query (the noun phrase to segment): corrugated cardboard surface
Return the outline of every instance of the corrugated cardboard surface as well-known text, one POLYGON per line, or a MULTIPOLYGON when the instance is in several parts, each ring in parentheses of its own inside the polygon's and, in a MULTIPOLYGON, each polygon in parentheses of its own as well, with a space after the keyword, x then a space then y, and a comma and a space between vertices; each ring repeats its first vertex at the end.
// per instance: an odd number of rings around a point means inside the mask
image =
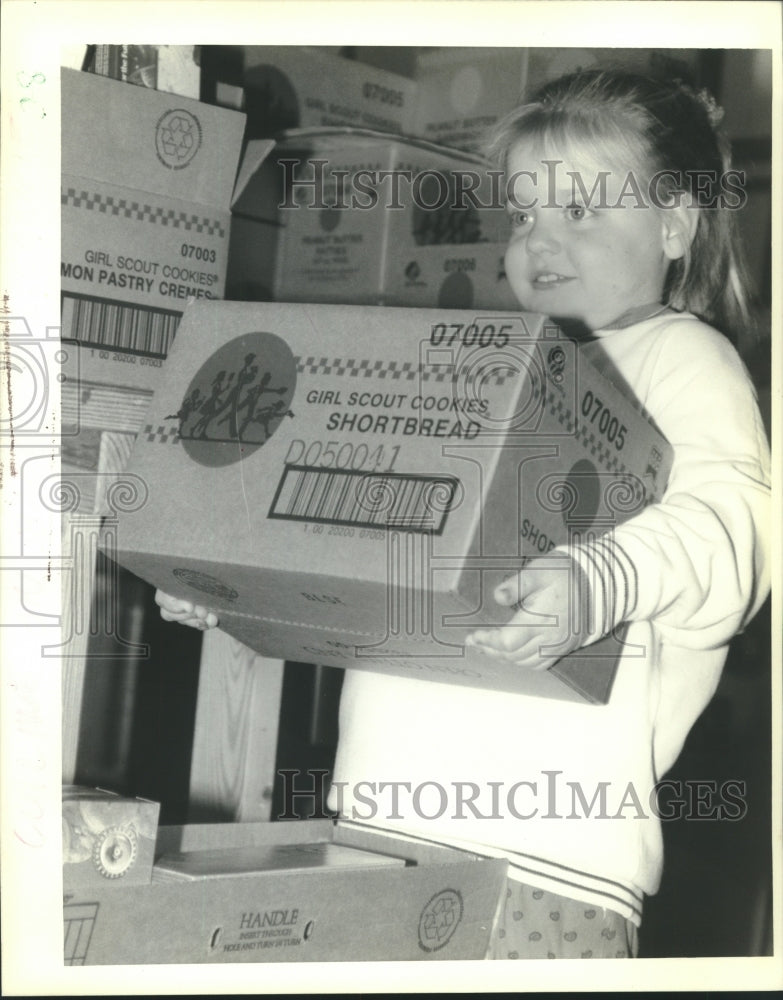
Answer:
MULTIPOLYGON (((293 875, 272 873, 249 877, 109 890, 87 890, 65 896, 65 965, 330 961, 484 959, 505 890, 507 862, 498 860, 480 860, 440 847, 420 855, 414 865, 358 872, 316 871, 293 875)), ((263 824, 236 824, 161 830, 158 852, 172 848, 192 850, 245 845, 331 840, 398 855, 404 848, 400 840, 353 832, 346 836, 327 821, 263 824)), ((407 858, 416 859, 417 849, 407 846, 407 858)))
MULTIPOLYGON (((507 688, 574 697, 552 674, 536 677, 492 663, 475 650, 466 675, 463 643, 466 632, 480 624, 502 624, 510 615, 490 599, 495 585, 521 567, 523 556, 546 553, 575 531, 603 533, 661 494, 671 452, 661 437, 543 316, 315 305, 200 304, 191 307, 128 470, 147 486, 145 502, 119 520, 117 558, 137 574, 177 596, 196 599, 218 610, 228 631, 269 655, 319 662, 304 646, 335 649, 325 663, 412 672, 434 657, 438 679, 507 688), (356 639, 382 653, 354 663, 356 639), (597 399, 612 418, 591 421, 597 399), (441 670, 444 657, 458 660, 460 669, 441 670)), ((588 672, 598 671, 604 681, 581 695, 605 702, 616 656, 591 645, 574 682, 583 689, 588 672)))

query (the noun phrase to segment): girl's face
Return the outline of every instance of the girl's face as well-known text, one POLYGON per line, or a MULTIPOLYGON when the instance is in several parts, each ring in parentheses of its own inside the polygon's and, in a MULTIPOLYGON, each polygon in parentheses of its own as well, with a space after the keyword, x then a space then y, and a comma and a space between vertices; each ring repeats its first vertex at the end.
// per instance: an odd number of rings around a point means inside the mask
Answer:
POLYGON ((508 203, 511 234, 505 257, 506 272, 512 289, 524 309, 546 314, 553 318, 580 320, 592 330, 609 325, 632 307, 660 301, 669 260, 678 255, 666 234, 667 213, 651 205, 642 177, 633 177, 629 187, 628 171, 604 172, 602 181, 599 168, 549 158, 521 141, 510 152, 507 163, 508 203))

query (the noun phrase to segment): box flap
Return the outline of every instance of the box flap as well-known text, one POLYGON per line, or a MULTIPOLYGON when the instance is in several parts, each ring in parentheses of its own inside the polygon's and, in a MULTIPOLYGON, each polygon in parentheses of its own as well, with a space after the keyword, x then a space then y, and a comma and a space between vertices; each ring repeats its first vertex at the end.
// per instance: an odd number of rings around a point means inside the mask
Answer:
POLYGON ((248 143, 242 158, 230 207, 234 208, 248 189, 262 164, 267 160, 275 146, 275 140, 263 139, 265 140, 252 140, 248 143))
POLYGON ((245 116, 238 112, 212 106, 187 98, 134 86, 92 74, 62 69, 62 173, 215 207, 227 208, 230 203, 244 130, 245 116))

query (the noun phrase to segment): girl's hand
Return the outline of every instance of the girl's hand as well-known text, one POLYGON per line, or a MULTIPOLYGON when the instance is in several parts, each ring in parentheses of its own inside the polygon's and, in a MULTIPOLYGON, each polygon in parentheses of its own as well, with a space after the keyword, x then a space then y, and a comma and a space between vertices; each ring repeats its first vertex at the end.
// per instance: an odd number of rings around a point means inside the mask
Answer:
POLYGON ((517 612, 506 625, 497 628, 481 629, 468 636, 466 645, 481 649, 484 653, 535 670, 546 670, 560 659, 596 638, 591 632, 588 610, 590 597, 587 576, 577 562, 567 557, 533 559, 516 575, 507 579, 495 590, 494 599, 503 606, 516 607, 517 612))
POLYGON ((176 598, 160 590, 156 590, 155 601, 161 609, 161 617, 167 621, 175 622, 202 630, 217 627, 218 619, 215 613, 208 610, 204 607, 182 599, 176 598))

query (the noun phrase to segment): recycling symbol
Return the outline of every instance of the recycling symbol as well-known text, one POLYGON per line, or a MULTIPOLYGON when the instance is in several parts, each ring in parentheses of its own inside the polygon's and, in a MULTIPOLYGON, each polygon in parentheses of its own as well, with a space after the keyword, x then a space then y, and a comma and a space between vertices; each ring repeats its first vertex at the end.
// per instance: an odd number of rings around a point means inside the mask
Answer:
POLYGON ((178 170, 190 164, 201 146, 202 133, 201 126, 195 115, 184 109, 172 109, 163 114, 157 124, 155 138, 156 150, 159 160, 168 168, 178 170))
POLYGON ((424 951, 431 952, 441 949, 449 942, 462 918, 463 910, 463 901, 459 892, 452 889, 445 889, 433 896, 425 906, 422 911, 419 922, 419 944, 424 951))

